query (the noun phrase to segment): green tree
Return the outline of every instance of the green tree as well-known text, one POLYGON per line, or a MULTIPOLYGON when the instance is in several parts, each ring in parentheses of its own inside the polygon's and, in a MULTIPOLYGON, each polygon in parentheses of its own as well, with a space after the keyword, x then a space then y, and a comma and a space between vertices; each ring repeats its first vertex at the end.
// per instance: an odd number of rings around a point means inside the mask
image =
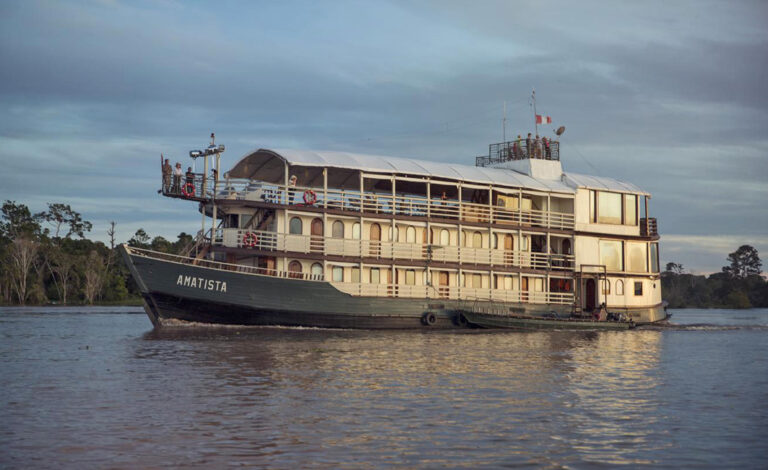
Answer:
POLYGON ((8 240, 12 240, 23 235, 30 239, 35 239, 41 234, 40 219, 39 214, 33 215, 25 204, 18 204, 14 201, 6 200, 0 209, 0 236, 8 240))
POLYGON ((757 249, 749 245, 743 245, 734 252, 729 254, 727 259, 730 263, 730 265, 722 268, 723 272, 734 278, 744 279, 752 275, 760 275, 761 271, 761 263, 757 249))
POLYGON ((128 245, 133 247, 142 248, 149 248, 149 243, 150 239, 149 235, 145 232, 143 228, 139 228, 135 233, 133 237, 128 241, 128 245))
POLYGON ((84 239, 84 232, 92 230, 92 224, 88 221, 83 220, 81 214, 71 209, 70 205, 58 203, 48 203, 49 210, 36 215, 40 220, 44 220, 50 224, 55 229, 54 238, 58 238, 62 227, 67 227, 67 231, 63 238, 68 238, 74 234, 84 239))

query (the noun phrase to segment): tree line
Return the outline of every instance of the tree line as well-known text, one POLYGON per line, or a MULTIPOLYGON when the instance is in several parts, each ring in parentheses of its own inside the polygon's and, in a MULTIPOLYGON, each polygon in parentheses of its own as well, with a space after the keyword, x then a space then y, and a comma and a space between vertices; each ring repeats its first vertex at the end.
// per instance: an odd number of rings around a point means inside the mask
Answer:
POLYGON ((666 270, 661 274, 663 298, 669 303, 669 308, 768 308, 768 283, 761 273, 762 264, 757 250, 749 245, 744 245, 728 255, 728 265, 724 266, 720 272, 706 276, 687 273, 683 265, 671 262, 666 265, 666 270))
MULTIPOLYGON (((48 203, 46 212, 32 213, 26 205, 6 200, 0 209, 0 304, 9 305, 47 304, 51 303, 70 305, 103 303, 118 304, 140 304, 140 294, 117 250, 115 235, 116 224, 112 221, 107 232, 109 239, 108 244, 87 239, 85 233, 92 231, 92 224, 66 204, 48 203)), ((160 236, 152 238, 140 228, 129 241, 128 245, 172 253, 180 253, 192 243, 193 237, 182 232, 174 243, 160 236)))

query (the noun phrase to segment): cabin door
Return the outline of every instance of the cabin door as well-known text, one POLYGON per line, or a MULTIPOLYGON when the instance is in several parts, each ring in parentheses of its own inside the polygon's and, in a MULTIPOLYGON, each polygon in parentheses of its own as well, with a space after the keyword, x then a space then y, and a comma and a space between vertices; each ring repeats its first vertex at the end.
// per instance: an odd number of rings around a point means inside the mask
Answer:
POLYGON ((513 264, 513 260, 514 240, 512 234, 504 234, 504 264, 509 265, 513 264))
POLYGON ((439 271, 438 274, 438 290, 440 297, 445 298, 449 296, 449 272, 439 271))
POLYGON ((594 310, 596 305, 596 284, 595 280, 590 278, 586 280, 585 287, 585 310, 590 312, 594 310))
POLYGON ((321 218, 316 218, 312 220, 311 227, 310 251, 317 252, 322 252, 324 247, 324 243, 323 241, 324 237, 323 222, 321 218))
POLYGON ((381 240, 381 226, 377 223, 373 223, 370 228, 370 256, 376 257, 378 258, 380 254, 381 240))

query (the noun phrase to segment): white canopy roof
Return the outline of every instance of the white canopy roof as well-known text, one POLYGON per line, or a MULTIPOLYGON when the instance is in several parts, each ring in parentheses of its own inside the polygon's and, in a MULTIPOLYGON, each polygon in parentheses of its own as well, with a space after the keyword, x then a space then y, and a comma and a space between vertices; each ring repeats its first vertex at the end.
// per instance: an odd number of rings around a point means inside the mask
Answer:
POLYGON ((607 178, 568 174, 560 180, 547 180, 535 178, 512 170, 394 157, 343 152, 285 149, 259 149, 247 154, 228 172, 231 178, 253 178, 257 172, 269 170, 282 171, 275 164, 275 158, 294 166, 339 168, 361 170, 366 172, 418 176, 480 184, 489 184, 550 192, 574 193, 576 188, 583 187, 624 192, 645 193, 634 185, 607 178))

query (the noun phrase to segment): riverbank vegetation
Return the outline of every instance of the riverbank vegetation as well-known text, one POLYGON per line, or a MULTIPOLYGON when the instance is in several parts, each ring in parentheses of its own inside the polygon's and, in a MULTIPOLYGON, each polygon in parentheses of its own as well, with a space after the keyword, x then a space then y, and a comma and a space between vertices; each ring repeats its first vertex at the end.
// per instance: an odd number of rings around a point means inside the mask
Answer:
MULTIPOLYGON (((0 304, 8 305, 51 304, 73 305, 90 304, 140 305, 141 299, 137 288, 117 251, 114 221, 107 232, 108 244, 87 239, 85 235, 92 230, 92 224, 66 204, 51 203, 46 211, 33 214, 26 205, 7 200, 3 203, 0 213, 0 304)), ((761 263, 756 248, 746 245, 727 256, 729 263, 721 272, 707 276, 689 274, 681 264, 669 263, 661 276, 663 297, 674 308, 735 308, 768 307, 768 284, 761 274, 761 263)), ((160 236, 152 237, 140 228, 127 243, 133 246, 169 253, 181 254, 192 244, 193 236, 181 232, 175 241, 170 241, 160 236)))
POLYGON ((768 307, 768 283, 761 273, 761 263, 757 249, 748 245, 744 245, 728 255, 729 265, 723 267, 721 272, 706 276, 687 273, 683 265, 673 262, 666 264, 666 270, 661 273, 663 299, 669 302, 669 308, 763 308, 768 307))
MULTIPOLYGON (((92 230, 92 225, 67 204, 50 203, 46 211, 33 214, 26 205, 6 200, 0 210, 0 305, 26 305, 55 304, 70 305, 93 304, 139 305, 141 300, 138 290, 118 252, 115 237, 116 224, 112 222, 107 233, 109 240, 108 244, 87 239, 85 235, 92 230)), ((127 244, 177 254, 191 243, 193 237, 182 232, 174 243, 160 237, 151 238, 140 228, 127 244)))

